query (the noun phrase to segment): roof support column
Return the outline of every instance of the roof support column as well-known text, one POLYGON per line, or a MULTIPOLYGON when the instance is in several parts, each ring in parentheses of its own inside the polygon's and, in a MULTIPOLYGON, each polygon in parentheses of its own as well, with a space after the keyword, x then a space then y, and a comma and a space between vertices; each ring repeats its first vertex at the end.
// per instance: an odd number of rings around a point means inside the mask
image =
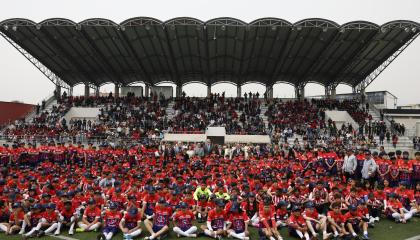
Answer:
POLYGON ((242 94, 241 87, 239 84, 237 87, 237 96, 238 98, 242 97, 242 94))
POLYGON ((178 98, 182 96, 182 85, 177 85, 176 88, 176 97, 178 98))
POLYGON ((150 90, 150 86, 151 85, 147 84, 145 86, 145 97, 148 98, 149 96, 150 90))
POLYGON ((70 87, 69 90, 69 96, 73 96, 73 87, 70 87))
POLYGON ((267 99, 269 99, 273 98, 273 85, 266 85, 266 92, 265 94, 267 99))
POLYGON ((84 96, 86 102, 87 97, 88 98, 90 94, 90 88, 89 83, 85 83, 84 96))
POLYGON ((119 98, 120 94, 120 89, 119 84, 115 84, 114 92, 114 96, 115 98, 119 98))
POLYGON ((97 86, 95 88, 95 97, 99 97, 100 95, 100 88, 101 87, 97 86))
POLYGON ((296 86, 295 87, 295 98, 299 100, 303 100, 305 97, 304 87, 306 86, 302 85, 298 85, 296 86))
POLYGON ((331 87, 329 86, 325 86, 325 97, 326 99, 330 99, 331 95, 331 87))
POLYGON ((331 99, 336 99, 336 86, 332 86, 331 89, 331 93, 330 91, 331 97, 331 99))
POLYGON ((211 84, 207 85, 207 97, 210 98, 211 96, 211 85, 209 85, 211 84))

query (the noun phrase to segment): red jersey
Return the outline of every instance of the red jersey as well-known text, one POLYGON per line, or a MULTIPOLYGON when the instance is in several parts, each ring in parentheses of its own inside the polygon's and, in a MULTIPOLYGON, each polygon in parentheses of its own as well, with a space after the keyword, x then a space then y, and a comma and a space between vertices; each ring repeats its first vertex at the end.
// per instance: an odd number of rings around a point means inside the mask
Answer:
POLYGON ((328 217, 329 215, 336 223, 340 225, 341 223, 345 223, 346 220, 344 215, 340 212, 336 213, 333 211, 329 211, 328 213, 328 217))
POLYGON ((207 221, 209 221, 213 230, 218 230, 223 229, 225 221, 228 219, 224 210, 219 211, 221 212, 216 211, 216 209, 213 209, 209 211, 207 221))
POLYGON ((391 209, 391 208, 399 213, 399 209, 403 208, 403 206, 401 202, 397 200, 392 200, 394 201, 388 201, 387 203, 387 207, 386 211, 388 215, 390 215, 394 212, 391 209))
POLYGON ((233 230, 237 233, 241 233, 245 231, 245 222, 249 221, 249 218, 245 212, 240 212, 242 213, 230 213, 228 220, 232 225, 231 226, 232 230, 233 230))
POLYGON ((45 211, 43 214, 43 218, 45 218, 49 224, 50 223, 57 222, 58 220, 58 216, 57 212, 54 211, 50 212, 45 211))
POLYGON ((32 213, 31 211, 30 220, 32 226, 36 226, 43 217, 43 213, 42 212, 36 213, 32 213))
POLYGON ((289 227, 296 229, 298 227, 304 227, 306 224, 306 220, 302 217, 304 216, 300 215, 296 216, 297 215, 292 214, 289 219, 289 227))
POLYGON ((409 163, 411 164, 413 172, 412 171, 412 176, 414 180, 420 180, 420 161, 413 159, 415 160, 410 160, 409 163))
POLYGON ((398 162, 396 163, 400 173, 399 175, 399 179, 402 180, 409 180, 411 177, 411 171, 413 170, 411 164, 404 160, 400 159, 396 161, 398 162))
POLYGON ((170 221, 170 218, 172 214, 172 210, 170 207, 162 206, 156 206, 154 211, 153 224, 155 226, 161 227, 168 226, 170 221))
POLYGON ((68 210, 67 211, 64 207, 60 212, 60 213, 64 218, 68 219, 72 217, 76 211, 76 209, 72 207, 68 210))
POLYGON ((362 215, 357 209, 352 215, 352 212, 347 212, 344 216, 344 217, 346 220, 346 222, 348 222, 352 224, 355 224, 361 219, 362 215))
POLYGON ((261 207, 259 213, 260 223, 260 227, 263 228, 274 227, 276 226, 275 217, 275 209, 273 208, 271 208, 267 211, 266 211, 262 208, 261 207))
POLYGON ((185 231, 191 228, 192 226, 192 222, 194 219, 194 215, 192 211, 188 210, 186 212, 182 211, 177 211, 175 215, 174 216, 174 221, 175 221, 177 226, 182 230, 185 231))
POLYGON ((116 212, 108 211, 105 214, 104 219, 105 227, 118 227, 120 221, 122 217, 120 212, 116 212))
POLYGON ((126 213, 123 218, 124 219, 125 227, 129 229, 132 229, 138 226, 138 224, 141 220, 141 215, 142 214, 138 213, 134 216, 129 215, 131 214, 126 213))
POLYGON ((92 223, 95 219, 99 219, 101 216, 101 211, 100 209, 96 207, 92 209, 92 208, 89 207, 85 209, 83 217, 85 217, 88 222, 92 223))
POLYGON ((308 211, 306 210, 302 213, 302 217, 303 216, 310 218, 315 219, 315 220, 319 218, 319 215, 316 209, 314 207, 312 211, 308 211))
POLYGON ((10 213, 9 222, 12 222, 16 224, 16 223, 24 220, 24 215, 26 214, 22 211, 20 211, 16 214, 12 213, 11 215, 10 213))

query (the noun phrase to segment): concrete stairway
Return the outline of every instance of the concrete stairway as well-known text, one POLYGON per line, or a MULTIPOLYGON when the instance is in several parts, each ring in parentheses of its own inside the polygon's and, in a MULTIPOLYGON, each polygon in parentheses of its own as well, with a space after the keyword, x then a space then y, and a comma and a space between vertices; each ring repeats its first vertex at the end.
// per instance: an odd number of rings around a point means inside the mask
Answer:
POLYGON ((37 115, 36 112, 36 108, 35 111, 27 116, 25 120, 27 122, 32 122, 32 121, 35 117, 41 114, 42 112, 46 112, 46 111, 50 113, 52 111, 53 107, 58 105, 57 100, 53 99, 55 100, 52 100, 48 103, 46 105, 44 110, 40 109, 40 113, 37 115))
POLYGON ((260 111, 260 116, 264 123, 266 130, 268 127, 268 117, 264 114, 267 112, 268 108, 268 107, 264 102, 263 105, 262 103, 260 107, 261 113, 260 111))
POLYGON ((400 136, 398 137, 399 139, 397 143, 396 148, 393 147, 392 142, 391 140, 388 144, 385 138, 384 144, 380 145, 379 142, 379 137, 377 136, 375 137, 374 138, 378 145, 378 149, 377 147, 378 150, 380 146, 384 146, 386 152, 395 152, 396 150, 407 151, 411 154, 413 153, 413 146, 412 141, 409 137, 405 136, 400 136))
POLYGON ((175 103, 174 101, 170 101, 168 104, 168 105, 165 110, 166 112, 166 113, 168 120, 171 120, 175 115, 175 111, 174 107, 175 103))

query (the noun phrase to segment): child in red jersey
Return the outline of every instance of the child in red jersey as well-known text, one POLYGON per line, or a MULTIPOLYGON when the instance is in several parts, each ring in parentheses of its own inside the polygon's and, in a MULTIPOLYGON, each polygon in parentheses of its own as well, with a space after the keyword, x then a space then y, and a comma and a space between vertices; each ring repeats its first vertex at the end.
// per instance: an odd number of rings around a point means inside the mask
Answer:
POLYGON ((397 222, 405 223, 418 211, 415 209, 411 209, 413 210, 408 211, 404 208, 402 203, 397 199, 396 198, 396 193, 392 193, 388 195, 389 199, 387 203, 387 207, 386 212, 389 218, 393 218, 397 222))
POLYGON ((9 220, 10 214, 9 208, 9 204, 6 204, 4 200, 0 200, 0 230, 4 231, 5 233, 7 230, 7 221, 9 220))
POLYGON ((305 220, 301 214, 301 208, 296 205, 292 207, 292 213, 288 221, 289 234, 292 236, 302 239, 310 240, 310 237, 308 231, 308 227, 305 220))
POLYGON ((24 220, 21 231, 20 230, 19 234, 23 234, 25 238, 30 236, 34 233, 40 230, 40 226, 39 229, 37 227, 43 217, 42 206, 41 204, 33 204, 35 205, 31 206, 31 211, 27 213, 24 217, 24 220), (25 231, 26 227, 32 228, 29 232, 25 234, 25 231))
POLYGON ((312 202, 307 202, 305 205, 305 209, 303 213, 302 214, 303 217, 306 221, 308 228, 312 234, 312 236, 317 238, 319 234, 314 230, 321 230, 323 235, 323 239, 328 239, 331 234, 327 233, 326 222, 326 217, 323 215, 318 214, 317 210, 315 208, 315 204, 312 202))
POLYGON ((258 207, 258 203, 256 199, 255 193, 251 192, 246 196, 245 202, 244 200, 241 205, 241 206, 246 213, 247 215, 250 219, 250 224, 255 227, 257 227, 259 226, 258 207))
POLYGON ((289 214, 287 208, 288 203, 286 201, 282 200, 277 204, 275 216, 276 222, 276 226, 279 227, 283 227, 287 226, 287 219, 289 218, 289 214))
POLYGON ((233 202, 229 210, 228 219, 228 224, 227 228, 228 238, 233 237, 242 240, 249 240, 249 233, 248 228, 249 218, 246 214, 240 207, 239 203, 235 202, 233 202))
POLYGON ((357 234, 361 231, 361 227, 363 230, 363 238, 364 240, 368 240, 369 239, 367 230, 368 228, 368 223, 359 211, 355 205, 350 205, 349 208, 349 212, 347 212, 344 216, 346 220, 346 225, 347 229, 351 234, 354 238, 358 236, 357 234))
POLYGON ((67 227, 69 227, 69 235, 72 235, 74 232, 74 228, 76 221, 77 217, 76 210, 72 205, 71 201, 65 201, 63 206, 62 209, 59 209, 59 217, 60 221, 58 223, 57 230, 56 228, 55 235, 59 235, 61 230, 61 228, 63 225, 67 227))
POLYGON ((96 202, 94 199, 89 199, 87 208, 86 208, 82 217, 82 220, 78 222, 79 229, 78 227, 76 230, 77 232, 92 231, 96 231, 101 225, 100 218, 101 220, 101 210, 97 207, 96 202))
POLYGON ((142 217, 137 207, 132 207, 128 209, 128 210, 124 215, 119 224, 119 227, 123 234, 123 238, 126 239, 132 239, 140 235, 142 231, 141 228, 141 219, 142 217))
POLYGON ((368 196, 368 200, 366 202, 367 206, 369 210, 369 215, 370 217, 369 222, 373 222, 374 223, 375 221, 379 222, 379 217, 384 205, 383 203, 384 202, 379 199, 375 197, 375 193, 374 192, 370 192, 368 196))
POLYGON ((44 228, 47 228, 44 233, 42 230, 39 231, 38 237, 43 235, 52 233, 57 228, 59 219, 58 213, 56 211, 56 205, 53 203, 49 203, 46 207, 46 211, 44 212, 42 222, 41 229, 44 228))
POLYGON ((336 238, 340 236, 341 237, 342 237, 349 234, 350 233, 346 231, 345 224, 346 220, 344 216, 341 212, 341 208, 340 203, 334 202, 331 207, 333 211, 329 211, 327 216, 329 225, 332 229, 334 233, 334 237, 336 238))
POLYGON ((209 209, 208 208, 208 197, 205 195, 203 194, 198 197, 198 199, 196 209, 196 214, 198 221, 199 222, 201 223, 205 221, 207 217, 209 209))
POLYGON ((151 188, 150 188, 148 193, 143 199, 143 205, 141 211, 142 216, 146 217, 147 219, 151 219, 154 214, 154 210, 157 202, 159 200, 159 196, 156 193, 155 189, 153 187, 151 188))
POLYGON ((153 219, 153 223, 150 219, 146 219, 144 223, 146 228, 151 235, 151 236, 144 238, 147 240, 152 240, 165 235, 169 230, 170 217, 172 216, 172 210, 167 204, 166 200, 162 197, 158 199, 158 203, 154 209, 154 213, 152 217, 153 219))
POLYGON ((283 239, 279 232, 278 233, 277 226, 275 216, 275 209, 271 204, 271 200, 269 197, 265 197, 263 201, 262 206, 260 207, 258 215, 259 215, 259 227, 260 235, 262 235, 270 239, 270 240, 274 240, 276 239, 281 240, 283 239))
POLYGON ((226 224, 227 218, 225 210, 224 212, 224 207, 225 205, 223 200, 217 198, 216 203, 216 208, 209 211, 207 220, 207 224, 206 226, 202 225, 201 228, 207 236, 214 238, 220 238, 226 235, 226 224))
POLYGON ((109 205, 109 210, 105 213, 104 220, 104 228, 101 234, 99 235, 98 235, 97 239, 104 240, 110 240, 118 231, 119 223, 122 217, 120 212, 117 211, 118 206, 119 205, 113 202, 112 201, 109 205))
POLYGON ((10 213, 9 222, 7 223, 0 223, 0 230, 4 231, 7 235, 16 233, 21 229, 23 220, 24 220, 24 211, 23 211, 21 203, 17 202, 16 202, 12 204, 12 212, 10 213))
POLYGON ((175 213, 174 218, 173 216, 175 226, 173 230, 177 235, 178 237, 183 236, 192 238, 196 238, 197 227, 192 225, 192 221, 194 220, 194 214, 192 210, 188 209, 188 204, 185 202, 180 202, 179 206, 179 210, 175 213))
MULTIPOLYGON (((44 233, 41 228, 48 228, 45 231, 46 234, 52 233, 57 227, 58 223, 58 215, 55 211, 56 205, 52 203, 48 203, 46 207, 46 211, 42 212, 39 220, 37 225, 31 229, 31 231, 24 235, 24 239, 31 237, 32 237, 32 234, 36 233, 37 237, 41 237, 44 233)), ((31 218, 34 217, 31 214, 31 218)))

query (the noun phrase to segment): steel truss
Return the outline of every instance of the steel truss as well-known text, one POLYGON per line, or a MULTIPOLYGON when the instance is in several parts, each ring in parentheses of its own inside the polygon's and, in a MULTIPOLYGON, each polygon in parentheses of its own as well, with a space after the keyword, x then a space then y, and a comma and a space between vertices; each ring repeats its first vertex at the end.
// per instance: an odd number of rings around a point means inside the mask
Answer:
POLYGON ((68 90, 70 89, 70 86, 53 72, 34 57, 5 34, 2 32, 0 32, 0 35, 7 41, 16 49, 28 60, 40 71, 52 82, 57 86, 59 86, 68 90))
POLYGON ((380 74, 398 57, 415 39, 419 36, 420 32, 417 32, 414 36, 396 51, 385 61, 378 67, 372 72, 363 80, 357 85, 355 87, 356 91, 359 92, 363 92, 380 74))

